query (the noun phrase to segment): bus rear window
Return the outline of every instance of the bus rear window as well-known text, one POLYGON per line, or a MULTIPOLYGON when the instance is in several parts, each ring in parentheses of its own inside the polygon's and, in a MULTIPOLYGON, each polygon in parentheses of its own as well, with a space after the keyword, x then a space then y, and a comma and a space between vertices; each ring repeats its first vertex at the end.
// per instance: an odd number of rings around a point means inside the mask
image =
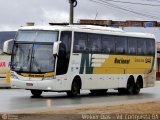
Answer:
POLYGON ((155 53, 155 41, 152 39, 147 39, 146 42, 147 40, 146 44, 147 50, 147 55, 154 55, 155 53))

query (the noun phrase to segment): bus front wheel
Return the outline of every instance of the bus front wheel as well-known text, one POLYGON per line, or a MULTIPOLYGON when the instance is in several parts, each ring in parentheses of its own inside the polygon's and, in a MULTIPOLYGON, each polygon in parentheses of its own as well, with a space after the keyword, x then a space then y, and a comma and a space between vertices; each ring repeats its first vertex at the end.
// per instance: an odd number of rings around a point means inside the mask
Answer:
POLYGON ((67 91, 67 95, 70 97, 75 97, 79 95, 80 95, 80 86, 79 82, 75 81, 73 81, 71 89, 71 91, 67 91))
POLYGON ((39 90, 31 90, 31 92, 34 98, 35 97, 40 97, 43 91, 39 90))

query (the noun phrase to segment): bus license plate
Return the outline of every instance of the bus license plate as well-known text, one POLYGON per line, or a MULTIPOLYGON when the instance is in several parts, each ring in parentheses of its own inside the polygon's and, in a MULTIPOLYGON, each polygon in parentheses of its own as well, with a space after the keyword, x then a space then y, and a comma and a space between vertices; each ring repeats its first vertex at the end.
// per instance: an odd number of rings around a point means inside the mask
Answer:
POLYGON ((26 86, 33 86, 33 83, 26 83, 26 86))

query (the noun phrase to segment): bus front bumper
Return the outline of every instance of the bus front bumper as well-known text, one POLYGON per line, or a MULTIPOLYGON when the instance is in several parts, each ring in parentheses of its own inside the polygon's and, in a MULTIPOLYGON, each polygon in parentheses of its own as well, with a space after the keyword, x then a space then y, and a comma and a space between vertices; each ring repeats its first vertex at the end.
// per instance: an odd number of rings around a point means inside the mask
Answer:
POLYGON ((16 79, 11 79, 11 88, 17 88, 31 90, 36 90, 51 91, 68 91, 67 88, 61 87, 63 86, 61 81, 55 80, 57 79, 53 80, 55 79, 51 80, 47 80, 35 81, 31 81, 27 80, 29 81, 24 81, 16 79))

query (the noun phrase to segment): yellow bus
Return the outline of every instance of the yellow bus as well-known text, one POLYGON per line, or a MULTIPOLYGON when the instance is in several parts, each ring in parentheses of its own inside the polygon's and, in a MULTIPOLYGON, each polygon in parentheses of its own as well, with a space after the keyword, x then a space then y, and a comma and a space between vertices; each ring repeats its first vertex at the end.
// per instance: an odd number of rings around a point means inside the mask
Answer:
POLYGON ((13 39, 15 37, 16 31, 0 31, 0 87, 10 87, 9 80, 10 79, 9 75, 10 67, 9 69, 9 64, 11 57, 10 55, 4 53, 3 50, 3 45, 6 40, 13 39), (7 80, 7 84, 6 82, 7 80))
MULTIPOLYGON (((11 88, 20 88, 28 90, 31 90, 32 95, 38 97, 44 92, 67 92, 67 95, 73 97, 79 95, 81 90, 90 90, 91 93, 106 93, 108 89, 116 89, 120 93, 134 94, 138 94, 141 88, 151 87, 155 85, 156 73, 156 54, 155 37, 151 34, 126 32, 120 29, 114 28, 96 26, 86 25, 68 25, 64 26, 28 26, 20 28, 17 35, 16 39, 14 41, 14 45, 11 57, 11 88)), ((5 45, 6 53, 9 46, 5 45)))

